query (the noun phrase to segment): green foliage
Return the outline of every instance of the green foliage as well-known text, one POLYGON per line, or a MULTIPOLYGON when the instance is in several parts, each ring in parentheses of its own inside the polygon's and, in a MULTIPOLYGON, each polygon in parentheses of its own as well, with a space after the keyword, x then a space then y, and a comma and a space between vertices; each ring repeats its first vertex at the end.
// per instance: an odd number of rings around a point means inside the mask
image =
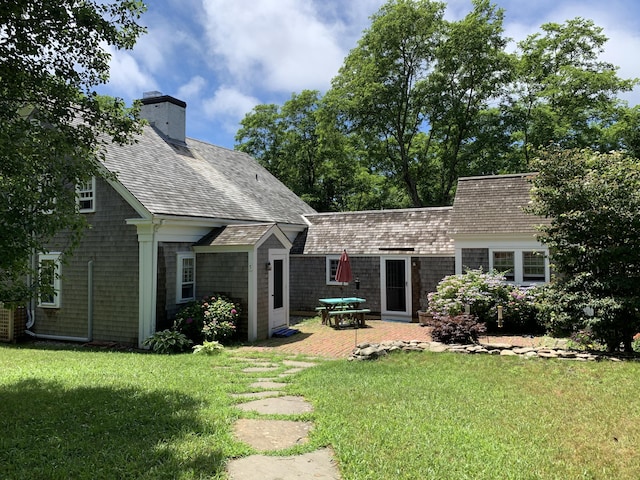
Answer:
POLYGON ((561 24, 547 23, 519 44, 516 52, 508 53, 503 28, 504 11, 487 0, 473 0, 471 12, 458 21, 444 20, 445 3, 427 0, 389 0, 373 15, 357 46, 348 54, 329 91, 322 98, 315 91, 296 94, 280 108, 275 105, 260 105, 243 120, 236 147, 257 157, 275 175, 319 211, 372 209, 451 204, 458 177, 532 171, 530 163, 537 149, 553 142, 564 147, 593 147, 603 152, 621 148, 637 156, 640 151, 640 107, 631 108, 617 97, 638 85, 638 79, 621 79, 617 74, 617 67, 600 58, 607 40, 602 29, 589 20, 576 18, 561 24))
POLYGON ((572 332, 589 327, 595 336, 611 350, 619 349, 622 342, 626 351, 631 351, 632 336, 640 330, 640 298, 637 293, 640 289, 640 162, 636 159, 617 152, 603 154, 588 150, 565 150, 551 148, 541 153, 535 164, 540 173, 534 179, 532 212, 551 219, 551 223, 543 228, 539 238, 549 246, 557 274, 550 297, 553 306, 551 320, 557 328, 572 332))
POLYGON ((636 333, 638 334, 634 335, 632 343, 632 350, 637 353, 640 353, 640 333, 636 333))
POLYGON ((100 97, 93 89, 108 80, 110 55, 107 48, 130 49, 144 29, 136 23, 145 8, 141 1, 84 1, 62 0, 54 2, 35 0, 27 2, 3 2, 0 14, 2 29, 0 64, 0 233, 0 300, 22 300, 29 296, 31 285, 24 285, 24 279, 35 270, 28 260, 32 251, 47 252, 57 232, 68 230, 72 233, 55 249, 69 253, 78 242, 87 223, 77 214, 75 185, 104 175, 99 163, 104 154, 103 147, 111 142, 126 143, 138 131, 137 108, 126 109, 122 100, 100 97))
POLYGON ((477 317, 471 315, 462 314, 453 316, 446 315, 434 317, 429 326, 433 327, 430 333, 433 340, 447 344, 463 344, 476 343, 479 337, 486 333, 486 324, 477 322, 477 317))
POLYGON ((150 347, 153 352, 161 354, 166 354, 181 353, 189 349, 190 346, 193 342, 184 334, 174 330, 167 329, 162 331, 156 332, 151 336, 144 340, 143 346, 150 347))
POLYGON ((236 331, 239 307, 224 296, 216 294, 210 297, 206 297, 201 301, 190 302, 177 314, 174 324, 174 329, 185 334, 189 339, 198 344, 204 341, 217 341, 225 344, 232 340, 236 331))
POLYGON ((502 306, 504 330, 513 333, 535 333, 540 331, 541 327, 537 317, 539 311, 538 300, 538 287, 523 288, 506 282, 504 276, 496 271, 484 272, 480 269, 471 269, 460 275, 451 275, 444 278, 438 284, 435 292, 430 292, 428 296, 428 310, 435 318, 454 317, 464 313, 468 305, 471 316, 475 316, 479 322, 486 324, 489 331, 496 331, 498 327, 497 317, 498 313, 498 306, 502 306))
POLYGON ((205 341, 201 344, 193 347, 193 353, 200 355, 205 355, 209 356, 218 354, 224 350, 224 346, 216 341, 205 341))

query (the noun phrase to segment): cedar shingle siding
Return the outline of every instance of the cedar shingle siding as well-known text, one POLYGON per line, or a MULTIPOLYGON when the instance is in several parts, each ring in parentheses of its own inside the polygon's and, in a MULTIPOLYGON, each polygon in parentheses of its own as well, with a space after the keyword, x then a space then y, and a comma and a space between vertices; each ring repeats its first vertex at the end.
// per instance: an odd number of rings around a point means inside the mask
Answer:
MULTIPOLYGON (((85 338, 88 334, 88 280, 89 262, 93 261, 93 292, 94 304, 93 327, 93 341, 113 341, 132 344, 137 342, 138 332, 138 247, 136 227, 125 224, 125 219, 139 216, 104 180, 96 179, 96 213, 84 214, 91 228, 87 229, 81 243, 67 263, 62 264, 61 309, 36 308, 36 321, 33 331, 39 334, 50 334, 85 338)), ((66 244, 65 235, 59 235, 54 244, 61 246, 66 244)), ((52 245, 51 251, 56 251, 56 246, 52 245)))

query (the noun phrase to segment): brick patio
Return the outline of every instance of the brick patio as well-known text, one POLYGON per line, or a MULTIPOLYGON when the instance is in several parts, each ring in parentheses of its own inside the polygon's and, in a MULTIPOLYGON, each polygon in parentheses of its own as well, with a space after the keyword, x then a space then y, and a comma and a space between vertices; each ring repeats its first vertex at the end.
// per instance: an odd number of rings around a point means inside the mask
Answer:
MULTIPOLYGON (((352 351, 357 343, 367 342, 376 343, 387 340, 409 340, 432 341, 429 333, 430 329, 417 323, 408 323, 374 320, 367 320, 367 328, 361 329, 346 328, 338 330, 322 324, 319 318, 304 321, 291 327, 301 332, 286 338, 273 338, 243 347, 243 349, 254 351, 272 351, 280 353, 296 354, 334 358, 346 358, 352 351)), ((535 339, 522 337, 490 337, 482 337, 480 341, 507 343, 522 346, 531 346, 535 345, 535 339)))

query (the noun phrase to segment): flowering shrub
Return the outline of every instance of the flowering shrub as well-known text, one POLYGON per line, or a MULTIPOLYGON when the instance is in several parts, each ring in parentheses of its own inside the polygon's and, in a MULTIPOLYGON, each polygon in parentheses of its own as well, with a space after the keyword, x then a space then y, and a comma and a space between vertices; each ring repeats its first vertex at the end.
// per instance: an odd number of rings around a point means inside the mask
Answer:
POLYGON ((504 276, 494 271, 484 273, 481 269, 467 271, 461 275, 451 275, 444 278, 438 285, 435 292, 428 293, 429 306, 428 311, 436 318, 450 316, 455 316, 465 313, 466 306, 469 305, 469 313, 477 317, 478 321, 486 324, 488 329, 493 331, 497 330, 497 318, 498 306, 503 306, 503 319, 505 330, 512 332, 526 332, 531 333, 540 330, 536 317, 537 287, 529 288, 523 288, 506 282, 504 276))
POLYGON ((638 333, 633 336, 632 347, 633 351, 637 353, 640 353, 640 333, 638 333))
POLYGON ((486 327, 484 323, 478 323, 477 318, 472 315, 461 314, 454 316, 442 316, 436 317, 429 323, 432 327, 431 336, 434 341, 450 344, 461 344, 476 343, 479 336, 486 332, 486 327))
POLYGON ((572 333, 569 340, 568 347, 574 350, 603 351, 605 350, 605 346, 597 338, 593 331, 589 327, 572 333))
POLYGON ((198 344, 204 341, 217 341, 223 343, 230 341, 236 332, 237 321, 239 314, 239 308, 227 298, 221 295, 215 295, 205 298, 199 302, 189 302, 176 316, 174 328, 184 334, 198 344))

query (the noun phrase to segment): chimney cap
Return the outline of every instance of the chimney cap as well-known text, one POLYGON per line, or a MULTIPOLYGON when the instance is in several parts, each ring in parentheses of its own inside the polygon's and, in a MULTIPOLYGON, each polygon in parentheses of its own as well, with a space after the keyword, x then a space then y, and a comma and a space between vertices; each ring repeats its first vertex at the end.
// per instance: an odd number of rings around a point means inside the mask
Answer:
POLYGON ((143 92, 143 98, 147 98, 160 97, 162 96, 162 92, 155 90, 151 91, 149 91, 143 92))
POLYGON ((143 105, 149 105, 168 102, 180 107, 186 108, 186 102, 180 100, 168 95, 164 95, 160 94, 159 96, 146 96, 146 94, 152 92, 145 92, 141 101, 143 105))

